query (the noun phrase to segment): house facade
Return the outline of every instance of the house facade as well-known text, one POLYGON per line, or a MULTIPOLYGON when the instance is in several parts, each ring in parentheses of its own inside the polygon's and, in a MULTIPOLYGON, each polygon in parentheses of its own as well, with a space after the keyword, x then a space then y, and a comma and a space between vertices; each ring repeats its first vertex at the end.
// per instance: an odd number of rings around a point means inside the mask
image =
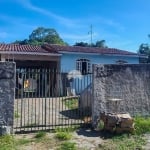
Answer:
POLYGON ((49 52, 52 50, 54 50, 61 54, 61 60, 60 62, 61 70, 66 71, 74 70, 78 70, 82 72, 83 74, 84 70, 86 72, 91 71, 91 68, 92 64, 113 64, 120 63, 137 64, 139 63, 139 59, 141 56, 139 54, 122 50, 111 48, 104 48, 88 47, 70 46, 51 45, 47 45, 45 46, 49 47, 49 52))
MULTIPOLYGON (((70 46, 50 45, 45 45, 45 46, 49 52, 52 50, 53 50, 61 54, 60 66, 62 72, 66 72, 66 74, 68 74, 72 73, 72 71, 76 70, 80 72, 82 76, 82 80, 81 77, 79 80, 78 75, 73 74, 75 77, 74 76, 72 81, 71 79, 69 84, 71 89, 72 94, 76 94, 80 93, 87 87, 88 87, 92 80, 91 78, 92 66, 94 64, 122 64, 126 63, 131 64, 137 64, 139 63, 139 59, 140 57, 144 57, 146 56, 142 56, 136 53, 131 52, 117 49, 109 48, 104 48, 88 47, 70 46), (76 85, 76 89, 75 87, 76 85)), ((67 79, 67 75, 66 76, 67 79)))

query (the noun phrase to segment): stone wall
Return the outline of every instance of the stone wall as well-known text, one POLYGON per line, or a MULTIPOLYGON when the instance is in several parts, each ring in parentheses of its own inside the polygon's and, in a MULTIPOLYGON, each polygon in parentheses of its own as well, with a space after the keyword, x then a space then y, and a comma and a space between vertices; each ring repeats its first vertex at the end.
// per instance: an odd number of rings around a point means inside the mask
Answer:
MULTIPOLYGON (((0 130, 1 130, 2 130, 2 126, 10 127, 12 130, 13 122, 14 107, 15 89, 15 63, 7 62, 0 62, 0 130)), ((1 134, 3 133, 0 133, 1 134)))
POLYGON ((100 115, 100 113, 105 112, 114 112, 112 113, 120 112, 122 113, 127 112, 131 114, 132 116, 137 115, 149 115, 150 113, 150 64, 126 64, 120 65, 114 64, 108 65, 93 65, 93 97, 94 99, 92 105, 92 114, 93 124, 95 127, 97 119, 99 119, 100 115))

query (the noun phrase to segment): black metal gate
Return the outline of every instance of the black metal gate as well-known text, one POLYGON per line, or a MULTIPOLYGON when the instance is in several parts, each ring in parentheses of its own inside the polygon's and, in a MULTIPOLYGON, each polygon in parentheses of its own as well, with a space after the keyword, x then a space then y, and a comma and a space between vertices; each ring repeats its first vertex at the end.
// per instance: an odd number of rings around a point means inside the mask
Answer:
POLYGON ((25 68, 21 68, 16 70, 16 86, 15 99, 14 122, 14 130, 17 134, 17 132, 29 132, 41 130, 49 130, 54 129, 57 127, 65 127, 77 125, 88 126, 91 122, 91 109, 92 93, 91 87, 92 75, 90 74, 84 75, 79 77, 78 75, 73 74, 73 76, 68 78, 69 73, 63 72, 59 72, 56 70, 45 69, 39 68, 35 69, 25 68))

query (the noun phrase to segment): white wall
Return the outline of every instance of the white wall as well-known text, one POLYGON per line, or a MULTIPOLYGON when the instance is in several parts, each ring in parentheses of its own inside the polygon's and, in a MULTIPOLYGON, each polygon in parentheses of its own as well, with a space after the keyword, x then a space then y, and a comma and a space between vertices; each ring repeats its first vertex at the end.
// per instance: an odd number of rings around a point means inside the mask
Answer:
POLYGON ((83 58, 88 59, 91 61, 91 64, 114 64, 117 62, 115 61, 122 60, 126 61, 130 64, 139 64, 139 59, 138 57, 134 57, 128 56, 130 57, 124 56, 117 56, 109 55, 111 56, 105 55, 99 55, 85 54, 81 54, 77 53, 79 54, 62 54, 61 59, 61 70, 64 71, 68 72, 68 71, 76 69, 76 60, 79 59, 83 58))

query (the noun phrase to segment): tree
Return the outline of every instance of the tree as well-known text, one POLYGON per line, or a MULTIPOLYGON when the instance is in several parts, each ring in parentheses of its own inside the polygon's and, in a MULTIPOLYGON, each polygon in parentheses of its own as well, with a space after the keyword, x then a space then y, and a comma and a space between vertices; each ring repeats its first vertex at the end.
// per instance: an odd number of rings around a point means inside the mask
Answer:
POLYGON ((105 40, 99 40, 101 41, 97 41, 95 45, 95 47, 106 48, 108 46, 105 46, 105 40))
POLYGON ((51 28, 38 27, 37 29, 33 30, 31 34, 29 35, 29 39, 26 39, 22 41, 16 41, 13 43, 24 44, 40 45, 42 45, 44 43, 52 44, 56 44, 65 45, 67 44, 61 39, 59 35, 56 31, 55 29, 51 28))
POLYGON ((107 48, 107 46, 105 44, 105 40, 99 40, 101 41, 96 41, 96 43, 92 43, 92 45, 85 42, 78 42, 74 44, 74 46, 78 46, 87 47, 96 47, 103 48, 107 48))
POLYGON ((88 47, 89 45, 90 44, 83 42, 77 42, 73 45, 76 46, 88 47))
MULTIPOLYGON (((138 53, 147 55, 148 56, 147 60, 146 58, 141 58, 140 61, 142 63, 150 63, 150 45, 147 43, 142 43, 139 47, 138 53)), ((150 38, 150 34, 149 33, 148 38, 150 38)))

